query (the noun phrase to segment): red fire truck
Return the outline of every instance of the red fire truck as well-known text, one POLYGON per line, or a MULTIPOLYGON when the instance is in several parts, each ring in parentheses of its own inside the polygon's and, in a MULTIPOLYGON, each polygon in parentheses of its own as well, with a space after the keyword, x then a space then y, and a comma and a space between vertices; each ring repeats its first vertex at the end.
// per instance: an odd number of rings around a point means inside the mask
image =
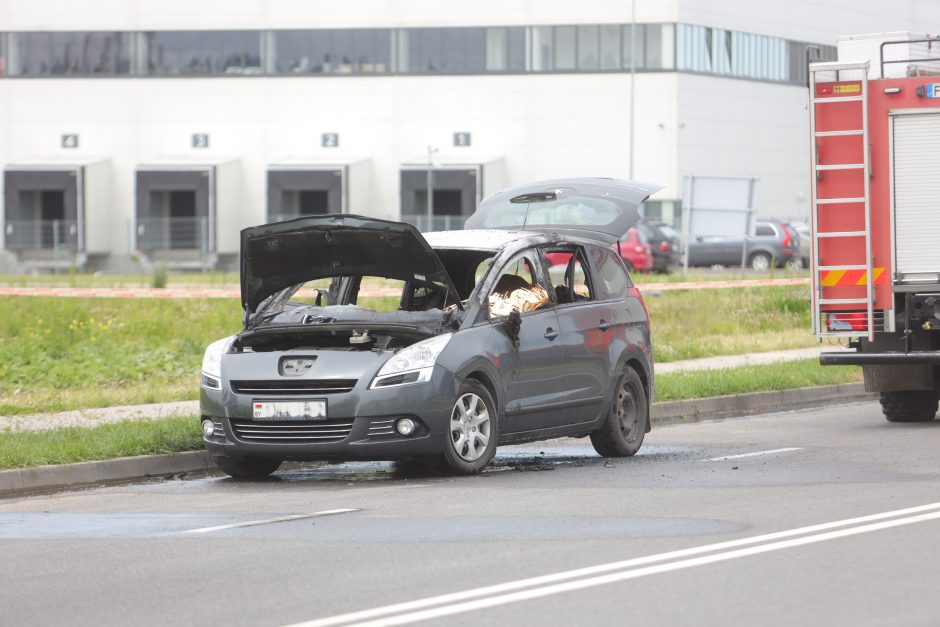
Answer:
POLYGON ((934 420, 940 395, 940 63, 940 38, 914 38, 873 42, 868 36, 869 59, 846 62, 840 41, 840 62, 812 63, 809 67, 809 108, 812 152, 812 304, 814 332, 820 340, 833 337, 846 338, 852 351, 822 353, 820 360, 823 365, 862 365, 866 390, 879 393, 884 415, 891 422, 934 420), (906 58, 914 51, 920 58, 906 58))

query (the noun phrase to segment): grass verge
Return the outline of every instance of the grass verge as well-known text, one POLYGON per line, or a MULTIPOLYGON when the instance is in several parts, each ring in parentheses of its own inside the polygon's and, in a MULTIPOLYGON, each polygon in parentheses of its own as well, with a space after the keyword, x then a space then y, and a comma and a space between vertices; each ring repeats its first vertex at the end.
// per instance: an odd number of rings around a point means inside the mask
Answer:
POLYGON ((854 366, 821 366, 815 358, 778 364, 755 365, 736 368, 668 373, 656 376, 656 401, 672 401, 755 392, 772 391, 816 386, 858 382, 862 381, 862 370, 854 366))
POLYGON ((199 421, 193 417, 175 417, 150 421, 126 421, 90 428, 72 427, 40 432, 0 432, 0 470, 45 465, 109 459, 128 456, 169 453, 201 449, 203 445, 199 421))

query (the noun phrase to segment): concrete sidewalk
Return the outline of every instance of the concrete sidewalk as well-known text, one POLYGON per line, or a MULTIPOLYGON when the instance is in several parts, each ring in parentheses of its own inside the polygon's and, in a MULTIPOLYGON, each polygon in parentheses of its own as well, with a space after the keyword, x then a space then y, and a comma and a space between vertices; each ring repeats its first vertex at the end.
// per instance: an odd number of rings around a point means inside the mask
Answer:
MULTIPOLYGON (((128 420, 150 420, 174 416, 199 415, 199 401, 176 401, 164 403, 85 409, 51 413, 44 413, 13 416, 0 416, 0 433, 7 431, 40 431, 68 427, 91 427, 128 420)), ((814 358, 824 351, 845 350, 840 346, 825 345, 810 348, 714 357, 656 364, 656 374, 729 368, 751 365, 776 363, 814 358)))

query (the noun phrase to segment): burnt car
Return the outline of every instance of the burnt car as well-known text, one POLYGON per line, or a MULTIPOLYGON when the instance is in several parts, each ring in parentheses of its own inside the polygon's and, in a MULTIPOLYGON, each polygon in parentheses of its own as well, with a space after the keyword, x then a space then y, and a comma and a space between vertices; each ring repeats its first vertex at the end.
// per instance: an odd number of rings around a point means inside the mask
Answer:
POLYGON ((635 455, 650 427, 649 413, 654 387, 650 325, 645 303, 612 245, 639 218, 637 207, 660 186, 619 180, 582 178, 531 183, 486 197, 463 231, 421 234, 408 224, 345 214, 307 217, 245 229, 241 233, 241 297, 244 314, 244 330, 207 347, 202 367, 201 408, 204 443, 220 468, 233 477, 258 478, 274 472, 284 460, 425 460, 455 474, 479 473, 492 459, 497 445, 565 436, 588 436, 601 456, 635 455), (566 255, 565 270, 552 282, 545 255, 566 255), (385 298, 363 299, 369 285, 385 298))

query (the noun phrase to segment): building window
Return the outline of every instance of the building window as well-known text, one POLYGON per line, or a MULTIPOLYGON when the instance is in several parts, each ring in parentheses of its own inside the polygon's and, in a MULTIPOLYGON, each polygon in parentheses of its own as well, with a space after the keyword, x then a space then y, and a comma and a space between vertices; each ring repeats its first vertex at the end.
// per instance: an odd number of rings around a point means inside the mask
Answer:
POLYGON ((600 31, 600 69, 605 70, 616 70, 621 68, 621 27, 618 25, 603 25, 599 27, 600 31))
POLYGON ((194 75, 257 75, 262 73, 261 54, 261 35, 259 31, 151 31, 140 34, 139 44, 144 62, 142 69, 146 74, 161 76, 194 75))
POLYGON ((600 65, 599 50, 600 42, 599 27, 594 25, 582 25, 577 27, 577 33, 578 69, 583 70, 597 70, 600 65))
POLYGON ((399 68, 403 73, 485 73, 487 66, 487 28, 422 28, 420 29, 404 29, 399 32, 399 68))
POLYGON ((486 71, 491 72, 509 71, 514 72, 522 72, 526 70, 525 51, 526 39, 524 27, 492 27, 486 29, 486 71))
POLYGON ((130 70, 129 34, 116 32, 18 32, 9 36, 9 55, 14 61, 4 73, 23 76, 74 75, 113 75, 128 74, 130 70))
POLYGON ((554 34, 554 69, 557 71, 570 71, 576 69, 576 40, 577 34, 576 27, 572 26, 556 26, 554 34))
POLYGON ((274 71, 281 74, 331 73, 336 74, 361 73, 387 73, 391 71, 391 31, 383 29, 359 29, 325 30, 274 31, 274 71))
POLYGON ((8 58, 7 47, 7 41, 8 37, 6 33, 0 33, 0 76, 6 75, 6 59, 8 58))
POLYGON ((553 56, 554 40, 552 27, 548 26, 540 26, 531 28, 531 70, 537 72, 548 72, 553 70, 553 56))

